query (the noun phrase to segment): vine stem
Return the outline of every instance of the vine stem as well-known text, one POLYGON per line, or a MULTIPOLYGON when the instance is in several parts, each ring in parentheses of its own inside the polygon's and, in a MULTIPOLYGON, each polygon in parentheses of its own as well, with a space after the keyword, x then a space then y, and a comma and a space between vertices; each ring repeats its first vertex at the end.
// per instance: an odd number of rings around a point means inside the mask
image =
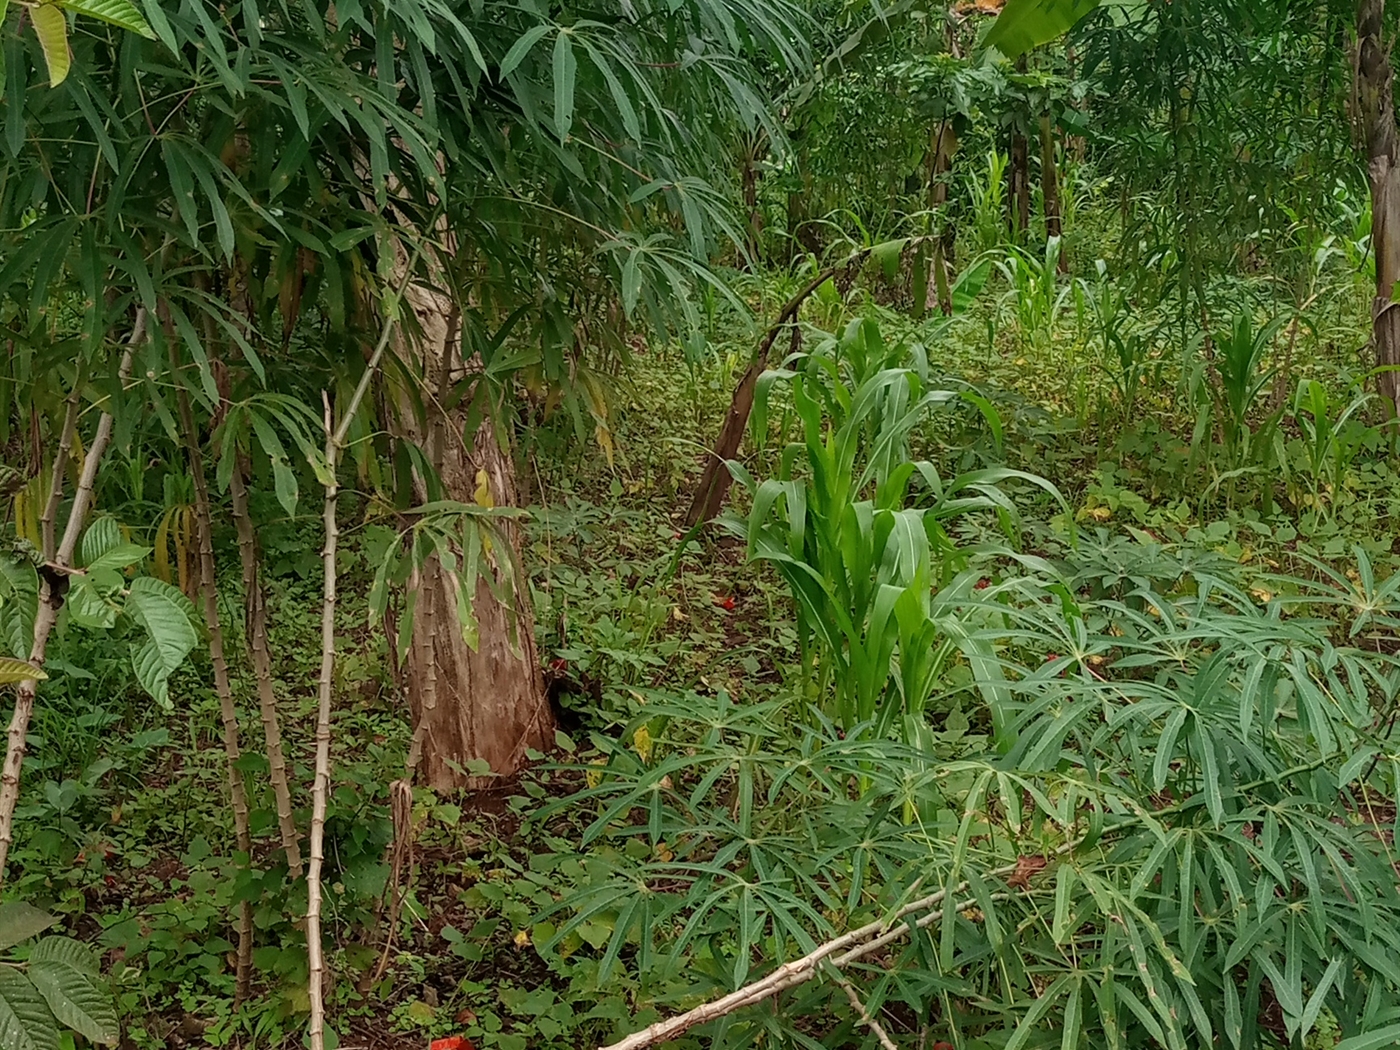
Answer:
MULTIPOLYGON (((114 422, 112 411, 109 406, 101 414, 93 440, 87 451, 60 545, 41 573, 41 581, 29 662, 38 670, 45 660, 48 640, 62 604, 66 570, 70 567, 91 505, 98 469, 111 441, 114 422)), ((6 754, 0 772, 0 882, 2 886, 13 833, 13 816, 19 794, 20 776, 26 749, 27 731, 37 695, 38 679, 30 679, 17 684, 15 704, 8 730, 6 754)), ((123 385, 130 374, 135 349, 147 336, 147 312, 144 307, 138 309, 118 369, 118 382, 123 385)), ((56 471, 52 484, 59 484, 59 475, 56 471)), ((51 490, 49 503, 55 501, 51 490)))

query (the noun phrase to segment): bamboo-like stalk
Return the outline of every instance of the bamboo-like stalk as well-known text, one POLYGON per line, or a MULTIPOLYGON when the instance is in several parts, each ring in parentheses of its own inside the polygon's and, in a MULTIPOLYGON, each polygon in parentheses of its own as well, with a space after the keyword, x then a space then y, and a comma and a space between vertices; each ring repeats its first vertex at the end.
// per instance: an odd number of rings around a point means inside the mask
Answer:
POLYGON ((265 599, 260 577, 259 560, 244 474, 245 464, 241 457, 232 472, 229 486, 233 516, 237 532, 245 595, 247 641, 253 666, 264 739, 282 846, 291 878, 298 881, 304 874, 299 835, 294 818, 288 772, 282 742, 268 640, 265 599))
MULTIPOLYGON (((61 542, 42 575, 29 662, 38 669, 44 662, 49 637, 62 604, 63 596, 58 582, 71 564, 91 504, 98 469, 111 440, 114 420, 110 407, 101 414, 93 440, 88 448, 61 542)), ((18 797, 28 727, 37 695, 37 679, 18 683, 14 708, 7 732, 7 749, 0 775, 0 881, 2 885, 13 834, 13 816, 18 797)), ((131 371, 134 349, 146 338, 147 310, 139 308, 118 369, 118 382, 125 382, 131 371)))
MULTIPOLYGON (((223 632, 219 611, 209 498, 202 455, 187 392, 177 385, 177 401, 194 488, 199 577, 204 617, 209 633, 209 650, 216 692, 219 697, 228 784, 237 849, 247 857, 251 856, 251 840, 246 786, 239 767, 240 751, 237 712, 226 663, 223 632)), ((252 903, 245 898, 240 902, 236 962, 235 1007, 246 999, 250 987, 252 939, 252 903)))

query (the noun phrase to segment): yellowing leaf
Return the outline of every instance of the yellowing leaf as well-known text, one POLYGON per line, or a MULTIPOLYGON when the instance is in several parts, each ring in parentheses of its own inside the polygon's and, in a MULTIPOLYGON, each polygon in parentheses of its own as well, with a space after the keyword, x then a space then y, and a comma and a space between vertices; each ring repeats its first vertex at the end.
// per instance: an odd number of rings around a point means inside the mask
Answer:
POLYGON ((473 496, 474 500, 478 505, 489 508, 496 506, 491 491, 489 477, 485 469, 478 469, 476 476, 476 485, 473 496))
POLYGON ((634 749, 644 764, 648 762, 652 752, 652 741, 648 728, 643 725, 638 727, 634 733, 633 740, 634 749))
POLYGON ((0 658, 0 685, 16 684, 20 682, 34 680, 43 680, 47 678, 46 674, 26 661, 12 658, 0 658))
POLYGON ((70 68, 71 58, 67 40, 67 21, 62 9, 55 3, 45 3, 29 7, 31 18, 44 55, 52 88, 60 85, 66 77, 70 68))

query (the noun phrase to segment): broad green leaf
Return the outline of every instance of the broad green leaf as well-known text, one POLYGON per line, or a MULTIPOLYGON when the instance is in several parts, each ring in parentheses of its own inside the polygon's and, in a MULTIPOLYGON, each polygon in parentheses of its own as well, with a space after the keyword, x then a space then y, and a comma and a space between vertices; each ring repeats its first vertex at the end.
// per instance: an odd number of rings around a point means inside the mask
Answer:
POLYGON ((162 665, 168 673, 179 667, 198 640, 184 603, 174 596, 180 593, 173 587, 158 580, 144 577, 132 583, 126 608, 145 628, 157 648, 162 665))
POLYGON ((65 963, 49 960, 30 962, 27 975, 47 1003, 55 1018, 95 1043, 115 1043, 119 1036, 115 1006, 109 993, 86 974, 65 963))
POLYGON ((40 934, 58 921, 56 917, 23 902, 12 901, 0 904, 0 952, 40 934))
POLYGON ((984 39, 984 45, 995 48, 1008 58, 1016 58, 1035 47, 1058 38, 1099 6, 1101 0, 1008 0, 984 39))
POLYGON ((60 1034, 53 1015, 44 997, 25 974, 13 967, 0 967, 0 1046, 7 1050, 60 1050, 60 1034))
POLYGON ((96 570, 117 570, 124 569, 141 561, 151 553, 151 548, 123 543, 119 543, 87 564, 89 571, 96 570))
POLYGON ((62 0, 63 7, 77 14, 85 15, 102 20, 150 39, 155 39, 156 35, 145 19, 130 0, 62 0))
POLYGON ((7 657, 0 657, 0 685, 7 685, 34 680, 43 680, 47 678, 46 674, 26 661, 7 657))
POLYGON ((50 936, 42 939, 35 945, 29 956, 29 962, 51 961, 64 964, 95 979, 100 976, 100 964, 97 954, 87 945, 72 938, 61 936, 50 936))
POLYGON ((51 87, 57 87, 66 79, 71 63, 71 54, 68 46, 66 17, 57 3, 49 2, 29 7, 30 16, 42 49, 48 70, 51 87))
POLYGON ((138 682, 159 705, 167 710, 173 707, 169 698, 167 681, 170 673, 163 664, 159 648, 153 640, 148 638, 144 644, 133 650, 133 667, 138 682))
POLYGON ((109 516, 103 516, 95 519, 90 523, 83 537, 81 551, 83 565, 91 566, 102 556, 115 548, 122 542, 120 530, 115 520, 109 516))

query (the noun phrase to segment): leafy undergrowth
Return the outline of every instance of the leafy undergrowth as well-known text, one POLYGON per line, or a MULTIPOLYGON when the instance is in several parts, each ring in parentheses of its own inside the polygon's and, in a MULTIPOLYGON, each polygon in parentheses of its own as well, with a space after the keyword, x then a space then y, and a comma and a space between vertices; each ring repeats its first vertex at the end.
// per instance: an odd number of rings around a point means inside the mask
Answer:
MULTIPOLYGON (((645 363, 631 375, 614 425, 614 463, 542 426, 532 465, 528 563, 546 676, 560 715, 559 747, 516 781, 462 799, 417 792, 396 878, 388 791, 408 747, 399 691, 382 631, 366 625, 363 599, 384 534, 369 520, 347 537, 326 871, 333 1024, 342 1046, 413 1047, 454 1034, 504 1050, 589 1047, 738 985, 805 948, 934 887, 967 895, 956 911, 850 969, 861 996, 901 1041, 1028 1046, 1046 1017, 1097 1038, 1113 1029, 1136 1043, 1251 1036, 1324 1046, 1345 1023, 1391 1024, 1398 907, 1390 874, 1395 770, 1383 738, 1395 711, 1393 539, 1380 524, 1395 498, 1390 466, 1363 446, 1332 484, 1300 470, 1264 504, 1255 470, 1188 500, 1196 473, 1173 424, 1116 431, 1053 414, 1016 396, 1014 356, 983 368, 986 405, 914 432, 917 449, 950 473, 1008 461, 1052 479, 1070 502, 1061 508, 1027 485, 1007 489, 1022 525, 1010 541, 992 514, 948 526, 961 549, 937 616, 969 639, 931 681, 920 745, 890 743, 887 726, 833 718, 780 574, 748 563, 743 543, 708 535, 682 544, 679 513, 695 477, 696 448, 715 431, 734 372, 731 367, 680 375, 645 363)), ((253 799, 254 866, 234 877, 213 694, 199 665, 171 680, 178 716, 155 710, 128 690, 125 649, 97 650, 76 630, 57 640, 51 666, 60 670, 37 716, 14 863, 16 893, 50 903, 68 930, 105 950, 129 1047, 298 1044, 305 1020, 304 888, 285 877, 271 798, 253 799), (229 915, 250 899, 257 933, 253 999, 234 1010, 229 915)), ((309 784, 319 568, 314 523, 296 519, 266 530, 274 652, 295 784, 309 784)), ((722 1045, 857 1046, 872 1040, 838 986, 819 980, 721 1030, 722 1045)), ((229 625, 241 624, 236 564, 222 565, 229 625)), ((757 477, 778 464, 773 445, 747 457, 757 477)), ((973 356, 968 342, 947 338, 952 358, 973 356)))

